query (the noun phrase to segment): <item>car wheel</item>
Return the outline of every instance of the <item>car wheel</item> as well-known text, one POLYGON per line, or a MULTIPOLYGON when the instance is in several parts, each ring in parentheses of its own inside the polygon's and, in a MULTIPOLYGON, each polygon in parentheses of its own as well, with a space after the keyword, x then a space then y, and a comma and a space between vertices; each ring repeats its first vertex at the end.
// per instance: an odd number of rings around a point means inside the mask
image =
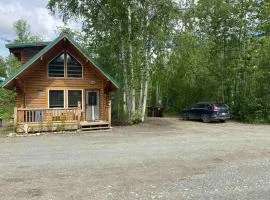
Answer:
POLYGON ((188 114, 184 114, 183 116, 183 120, 186 120, 184 121, 189 120, 188 114))
POLYGON ((220 120, 221 123, 225 123, 227 121, 225 120, 220 120))
POLYGON ((203 115, 202 116, 201 118, 204 123, 209 123, 211 121, 209 117, 209 115, 205 115, 207 114, 203 115))

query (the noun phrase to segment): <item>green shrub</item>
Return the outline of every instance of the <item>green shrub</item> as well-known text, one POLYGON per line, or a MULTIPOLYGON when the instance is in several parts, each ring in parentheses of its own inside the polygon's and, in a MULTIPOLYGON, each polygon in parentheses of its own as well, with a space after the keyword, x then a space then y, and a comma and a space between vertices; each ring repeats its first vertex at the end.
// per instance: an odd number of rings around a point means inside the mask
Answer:
POLYGON ((15 93, 14 91, 10 91, 2 88, 0 88, 0 118, 5 119, 10 119, 12 116, 14 111, 15 103, 15 93))

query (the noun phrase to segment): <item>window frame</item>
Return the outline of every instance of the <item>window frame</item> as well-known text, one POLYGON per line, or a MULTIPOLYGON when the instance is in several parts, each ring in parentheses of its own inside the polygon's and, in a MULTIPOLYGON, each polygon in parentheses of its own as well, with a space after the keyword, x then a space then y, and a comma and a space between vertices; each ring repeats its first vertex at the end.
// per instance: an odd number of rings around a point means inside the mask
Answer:
POLYGON ((68 107, 68 91, 71 90, 78 90, 82 91, 82 100, 81 104, 82 104, 81 106, 82 112, 85 108, 85 89, 79 88, 62 88, 58 87, 60 88, 48 88, 47 91, 47 108, 50 109, 63 109, 76 108, 74 107, 68 107), (64 107, 62 108, 50 108, 50 101, 49 97, 50 99, 49 93, 50 95, 50 91, 56 91, 54 90, 59 90, 64 91, 64 107))
POLYGON ((65 60, 66 74, 65 73, 66 77, 66 78, 71 79, 83 79, 83 75, 84 73, 83 68, 84 68, 82 63, 77 59, 76 58, 71 52, 67 51, 65 51, 65 60), (69 77, 68 75, 68 71, 67 58, 67 54, 68 54, 72 57, 81 65, 82 69, 82 76, 80 77, 69 77))
POLYGON ((79 79, 83 79, 84 77, 84 65, 78 60, 74 54, 67 50, 63 50, 47 62, 47 68, 46 66, 47 72, 47 78, 50 79, 74 79, 78 80, 79 79), (64 53, 64 77, 50 77, 49 74, 49 65, 51 61, 52 61, 60 55, 62 55, 60 54, 64 53), (69 54, 81 65, 82 69, 82 76, 80 77, 68 77, 67 72, 67 61, 66 56, 67 58, 67 54, 69 54))
POLYGON ((76 108, 74 107, 69 107, 68 102, 69 104, 69 94, 68 96, 69 91, 81 91, 82 94, 81 99, 81 108, 83 111, 84 105, 84 89, 66 89, 67 93, 66 91, 66 99, 67 105, 66 103, 66 108, 76 108))
POLYGON ((51 109, 64 109, 66 104, 66 100, 65 95, 66 97, 65 93, 66 93, 64 89, 58 88, 60 89, 56 88, 54 89, 48 89, 48 108, 51 109), (63 107, 55 108, 51 108, 50 105, 50 91, 63 91, 63 107))
POLYGON ((65 70, 66 72, 65 68, 66 64, 65 66, 65 51, 63 50, 47 62, 47 78, 54 79, 63 79, 66 77, 65 70), (49 66, 50 62, 51 62, 55 59, 62 54, 63 52, 64 54, 64 77, 50 77, 49 74, 49 66))

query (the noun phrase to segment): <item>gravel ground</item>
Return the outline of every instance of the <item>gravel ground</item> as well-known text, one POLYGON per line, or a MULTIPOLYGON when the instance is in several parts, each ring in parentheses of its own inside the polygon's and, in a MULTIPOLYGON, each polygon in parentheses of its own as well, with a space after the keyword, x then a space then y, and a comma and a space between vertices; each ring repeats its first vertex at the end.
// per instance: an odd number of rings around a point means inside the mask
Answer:
POLYGON ((65 134, 7 138, 0 138, 0 200, 27 200, 31 199, 48 200, 75 200, 86 199, 101 200, 106 199, 110 200, 123 199, 127 200, 140 199, 193 199, 240 200, 269 199, 270 191, 270 125, 250 125, 231 122, 227 123, 214 123, 206 124, 198 122, 187 122, 174 118, 164 118, 160 119, 147 119, 146 123, 129 127, 116 127, 109 131, 90 132, 75 134, 65 134))

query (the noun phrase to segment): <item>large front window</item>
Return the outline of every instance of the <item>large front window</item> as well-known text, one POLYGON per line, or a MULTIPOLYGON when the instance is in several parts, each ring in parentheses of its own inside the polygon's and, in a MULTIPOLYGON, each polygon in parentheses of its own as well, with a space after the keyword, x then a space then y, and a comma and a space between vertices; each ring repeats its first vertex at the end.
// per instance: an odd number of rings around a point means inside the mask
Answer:
POLYGON ((79 89, 68 89, 62 90, 52 89, 50 90, 49 91, 49 108, 66 108, 64 107, 71 108, 78 107, 79 102, 80 104, 82 109, 83 97, 82 99, 83 94, 83 90, 79 89), (66 102, 68 103, 65 103, 66 102))
POLYGON ((49 108, 64 108, 64 90, 50 90, 49 93, 49 108))
POLYGON ((68 53, 67 52, 63 52, 63 53, 55 58, 51 61, 49 62, 48 67, 48 76, 51 77, 55 77, 62 78, 66 77, 73 78, 81 78, 82 76, 82 65, 72 56, 68 53))
POLYGON ((68 90, 68 107, 78 107, 78 106, 79 101, 82 106, 82 91, 80 90, 68 90))

